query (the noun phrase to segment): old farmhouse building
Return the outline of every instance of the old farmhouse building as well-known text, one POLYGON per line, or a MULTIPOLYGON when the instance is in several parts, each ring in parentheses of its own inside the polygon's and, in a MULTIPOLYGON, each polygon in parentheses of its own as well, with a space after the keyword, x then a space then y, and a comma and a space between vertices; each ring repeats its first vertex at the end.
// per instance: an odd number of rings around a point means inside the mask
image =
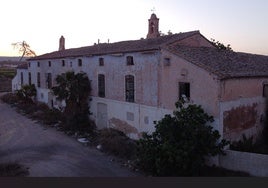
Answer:
POLYGON ((98 128, 111 127, 121 130, 131 137, 136 138, 140 137, 141 132, 152 132, 154 128, 154 121, 159 120, 166 114, 172 113, 175 108, 175 102, 181 97, 186 97, 189 103, 193 103, 201 105, 207 113, 214 116, 213 127, 219 131, 223 138, 230 140, 239 140, 242 134, 251 135, 257 135, 264 125, 266 114, 266 98, 268 94, 268 56, 240 53, 218 49, 198 31, 189 32, 160 36, 159 29, 159 19, 153 13, 149 19, 147 39, 125 41, 113 43, 102 43, 80 48, 65 49, 65 39, 61 37, 58 51, 34 57, 28 60, 28 67, 19 69, 13 84, 13 89, 19 89, 22 84, 34 83, 37 89, 37 100, 46 103, 53 108, 62 104, 55 97, 50 89, 55 85, 56 76, 67 71, 86 72, 92 84, 92 99, 91 104, 92 117, 95 121, 98 128))

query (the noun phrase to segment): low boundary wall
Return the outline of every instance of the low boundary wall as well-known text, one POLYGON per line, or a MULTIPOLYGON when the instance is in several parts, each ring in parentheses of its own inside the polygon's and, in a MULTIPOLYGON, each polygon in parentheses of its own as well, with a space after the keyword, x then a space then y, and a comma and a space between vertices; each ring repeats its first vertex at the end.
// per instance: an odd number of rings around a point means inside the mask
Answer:
POLYGON ((226 155, 222 156, 221 154, 219 157, 219 166, 230 170, 241 171, 246 172, 252 175, 253 176, 264 177, 268 177, 268 155, 252 153, 235 151, 231 150, 225 150, 226 155))

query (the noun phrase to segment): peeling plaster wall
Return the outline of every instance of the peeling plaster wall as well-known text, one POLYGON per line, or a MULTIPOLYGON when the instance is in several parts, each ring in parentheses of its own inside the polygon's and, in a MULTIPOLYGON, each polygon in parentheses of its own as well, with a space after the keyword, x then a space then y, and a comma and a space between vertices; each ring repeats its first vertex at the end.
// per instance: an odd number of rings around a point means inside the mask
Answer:
POLYGON ((223 130, 223 134, 225 139, 233 141, 237 141, 241 139, 244 133, 247 137, 252 136, 256 138, 263 128, 265 118, 266 104, 266 99, 262 96, 263 90, 263 83, 267 81, 267 79, 263 78, 240 79, 236 79, 226 80, 222 82, 222 95, 220 105, 220 123, 223 130))
POLYGON ((163 118, 165 114, 171 114, 173 111, 169 110, 138 104, 119 101, 101 98, 96 97, 92 97, 92 100, 90 104, 91 108, 91 112, 93 113, 91 117, 98 122, 97 116, 98 118, 97 105, 98 103, 107 104, 107 127, 115 128, 122 131, 132 138, 136 139, 140 137, 142 132, 146 132, 151 133, 155 130, 155 126, 154 121, 157 121, 163 118), (128 118, 128 114, 134 115, 129 117, 128 118))

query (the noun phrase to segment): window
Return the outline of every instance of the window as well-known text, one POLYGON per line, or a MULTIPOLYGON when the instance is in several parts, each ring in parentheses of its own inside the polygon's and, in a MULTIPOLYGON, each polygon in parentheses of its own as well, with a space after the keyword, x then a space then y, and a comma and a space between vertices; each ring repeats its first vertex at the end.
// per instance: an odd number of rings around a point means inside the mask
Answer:
POLYGON ((78 66, 81 67, 82 65, 82 59, 78 59, 78 66))
POLYGON ((104 66, 104 58, 99 58, 99 66, 104 66))
POLYGON ((170 58, 164 58, 164 66, 170 66, 170 58))
POLYGON ((105 97, 105 76, 106 75, 100 74, 98 76, 98 96, 101 97, 105 97))
POLYGON ((51 61, 48 61, 48 66, 51 67, 51 61))
POLYGON ((52 77, 51 73, 46 73, 46 87, 49 89, 53 88, 52 87, 52 77))
POLYGON ((37 75, 37 87, 41 87, 40 76, 40 72, 38 72, 37 75))
POLYGON ((179 82, 179 98, 180 100, 183 99, 187 98, 185 99, 189 100, 190 98, 190 83, 184 82, 179 82))
POLYGON ((21 84, 22 86, 24 81, 23 78, 23 73, 22 71, 20 75, 21 77, 21 84))
POLYGON ((134 65, 134 63, 133 56, 127 56, 127 65, 134 65))
POLYGON ((268 98, 268 84, 264 84, 263 87, 263 97, 268 98))
POLYGON ((37 62, 37 66, 40 67, 40 62, 37 62))
POLYGON ((28 67, 32 66, 31 65, 30 61, 28 64, 28 67))
POLYGON ((65 60, 62 60, 62 67, 66 66, 65 65, 65 60))
POLYGON ((125 89, 126 101, 128 102, 132 102, 136 101, 134 99, 134 91, 135 93, 134 86, 134 76, 130 75, 126 75, 125 78, 125 89))
POLYGON ((31 84, 31 72, 29 72, 28 75, 28 82, 30 86, 31 84))

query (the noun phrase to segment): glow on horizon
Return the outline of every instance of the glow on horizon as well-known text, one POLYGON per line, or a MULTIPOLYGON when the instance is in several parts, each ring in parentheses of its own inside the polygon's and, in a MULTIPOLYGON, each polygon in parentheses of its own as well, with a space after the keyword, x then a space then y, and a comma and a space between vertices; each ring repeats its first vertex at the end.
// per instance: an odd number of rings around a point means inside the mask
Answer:
POLYGON ((207 0, 116 0, 100 0, 96 1, 90 0, 48 0, 44 1, 24 0, 10 0, 1 2, 1 7, 0 14, 1 18, 0 43, 0 56, 19 56, 17 52, 11 45, 11 43, 25 41, 30 44, 31 48, 39 55, 58 50, 58 42, 61 35, 65 36, 66 48, 73 48, 92 45, 100 39, 100 42, 114 42, 128 40, 134 40, 146 37, 148 20, 152 10, 155 6, 155 12, 160 21, 160 31, 166 33, 170 30, 174 33, 185 32, 195 30, 199 30, 208 39, 215 39, 225 44, 230 44, 234 51, 238 51, 268 55, 268 24, 266 24, 268 19, 268 0, 227 0, 223 1, 207 0))

